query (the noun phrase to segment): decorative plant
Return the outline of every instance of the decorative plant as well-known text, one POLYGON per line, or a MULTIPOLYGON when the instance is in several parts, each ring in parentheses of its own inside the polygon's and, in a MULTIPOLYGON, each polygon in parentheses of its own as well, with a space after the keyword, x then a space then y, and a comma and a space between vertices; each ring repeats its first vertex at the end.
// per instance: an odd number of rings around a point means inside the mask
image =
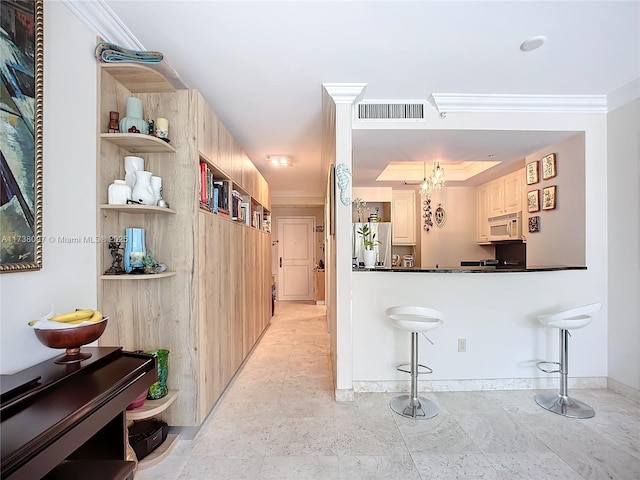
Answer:
POLYGON ((376 234, 371 232, 368 224, 366 224, 356 232, 361 235, 365 249, 369 250, 373 250, 375 245, 381 244, 381 242, 375 239, 376 234))

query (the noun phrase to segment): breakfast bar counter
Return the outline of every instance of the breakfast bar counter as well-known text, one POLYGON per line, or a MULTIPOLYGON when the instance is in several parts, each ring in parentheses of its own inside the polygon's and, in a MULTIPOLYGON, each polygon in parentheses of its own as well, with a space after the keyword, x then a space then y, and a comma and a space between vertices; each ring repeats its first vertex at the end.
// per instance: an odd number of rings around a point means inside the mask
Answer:
POLYGON ((369 271, 415 273, 482 273, 537 272, 562 271, 571 270, 586 270, 587 266, 564 266, 559 265, 555 266, 535 266, 529 267, 491 266, 448 266, 428 268, 423 268, 417 267, 411 268, 397 267, 353 268, 353 272, 360 271, 369 271))
MULTIPOLYGON (((544 374, 536 366, 537 362, 555 358, 558 354, 558 340, 556 335, 537 321, 539 315, 565 308, 601 301, 598 285, 603 274, 597 267, 552 266, 511 269, 504 267, 380 268, 354 268, 351 277, 351 367, 353 391, 399 391, 408 387, 408 376, 397 371, 396 366, 410 358, 409 334, 394 327, 385 316, 385 309, 399 305, 414 305, 436 309, 444 313, 444 324, 428 335, 433 344, 422 340, 419 345, 420 362, 432 368, 433 374, 419 376, 421 390, 461 390, 555 388, 556 376, 544 374)), ((589 328, 576 333, 582 338, 572 346, 572 386, 606 387, 606 316, 604 308, 595 318, 589 328)))

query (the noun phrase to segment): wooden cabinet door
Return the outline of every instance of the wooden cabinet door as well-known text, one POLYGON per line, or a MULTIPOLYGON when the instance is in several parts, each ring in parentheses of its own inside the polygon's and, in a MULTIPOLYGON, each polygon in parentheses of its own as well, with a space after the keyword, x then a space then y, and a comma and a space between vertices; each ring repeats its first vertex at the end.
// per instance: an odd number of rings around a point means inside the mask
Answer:
POLYGON ((394 190, 392 193, 392 244, 399 245, 416 245, 416 227, 415 192, 412 190, 394 190))

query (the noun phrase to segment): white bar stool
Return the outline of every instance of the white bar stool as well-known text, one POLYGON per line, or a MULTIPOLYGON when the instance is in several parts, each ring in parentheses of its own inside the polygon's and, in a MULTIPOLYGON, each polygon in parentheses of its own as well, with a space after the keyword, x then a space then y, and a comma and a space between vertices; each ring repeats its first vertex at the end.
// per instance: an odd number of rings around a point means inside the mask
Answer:
POLYGON ((546 373, 560 373, 560 392, 556 394, 539 394, 534 398, 537 404, 550 411, 568 417, 580 419, 590 418, 595 415, 594 409, 582 402, 569 397, 567 388, 568 366, 568 338, 571 330, 582 328, 588 325, 592 319, 589 314, 601 310, 601 303, 594 303, 556 313, 538 316, 538 319, 543 325, 559 329, 560 343, 560 362, 542 361, 537 364, 539 369, 546 373), (542 367, 547 364, 559 365, 558 370, 550 370, 542 367))
POLYGON ((396 413, 402 416, 414 419, 427 419, 436 416, 439 412, 439 406, 430 400, 418 396, 418 373, 432 373, 432 369, 418 363, 418 334, 433 330, 443 323, 443 313, 434 309, 418 306, 396 306, 386 309, 386 316, 396 328, 411 332, 411 357, 410 370, 402 369, 406 364, 397 367, 398 370, 411 374, 411 394, 397 396, 390 400, 390 408, 396 413), (419 372, 420 367, 425 368, 424 372, 419 372))

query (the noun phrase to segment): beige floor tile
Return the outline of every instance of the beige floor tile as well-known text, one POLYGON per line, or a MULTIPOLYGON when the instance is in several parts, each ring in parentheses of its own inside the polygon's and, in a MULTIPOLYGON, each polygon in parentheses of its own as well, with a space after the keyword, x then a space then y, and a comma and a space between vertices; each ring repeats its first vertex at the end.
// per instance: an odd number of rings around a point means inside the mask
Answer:
POLYGON ((269 456, 265 458, 260 475, 260 480, 339 480, 338 459, 336 456, 269 456))
POLYGON ((396 415, 387 405, 394 393, 355 393, 353 402, 336 402, 329 360, 329 336, 326 330, 325 307, 311 302, 277 302, 275 315, 270 326, 193 440, 180 442, 168 458, 156 467, 138 472, 135 480, 274 480, 303 479, 315 480, 476 479, 492 480, 533 479, 639 479, 640 475, 640 405, 606 389, 575 390, 574 395, 594 407, 597 417, 585 420, 570 419, 546 411, 534 403, 536 390, 420 393, 440 406, 440 414, 432 419, 417 421, 396 415))

